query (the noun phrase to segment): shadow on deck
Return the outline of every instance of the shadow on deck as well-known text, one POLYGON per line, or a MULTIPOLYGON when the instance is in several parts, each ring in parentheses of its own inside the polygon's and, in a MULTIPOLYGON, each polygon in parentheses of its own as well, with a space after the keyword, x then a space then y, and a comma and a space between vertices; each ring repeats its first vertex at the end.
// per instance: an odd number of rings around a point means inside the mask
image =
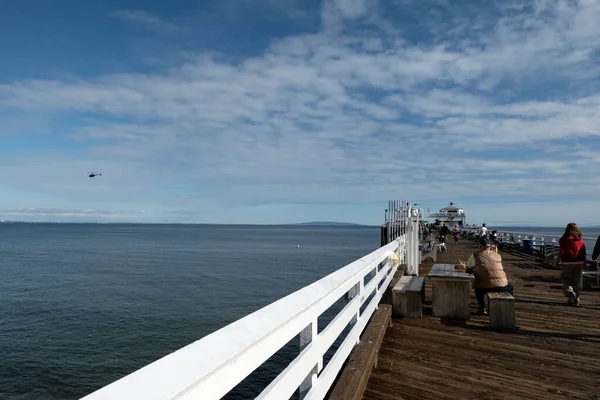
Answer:
MULTIPOLYGON (((473 315, 470 321, 459 323, 444 321, 431 316, 431 285, 426 279, 426 298, 422 318, 394 319, 393 326, 387 329, 378 357, 378 367, 372 371, 363 399, 373 400, 400 399, 600 399, 600 295, 594 286, 595 278, 586 279, 581 298, 582 308, 569 307, 563 294, 558 271, 540 262, 536 257, 515 252, 500 251, 506 272, 515 289, 517 330, 508 334, 490 330, 488 317, 473 315)), ((464 262, 477 247, 473 242, 463 240, 458 243, 448 243, 448 253, 438 254, 437 263, 456 263, 460 257, 464 262)), ((420 268, 420 275, 426 275, 434 262, 427 260, 420 268)), ((472 292, 471 307, 473 312, 478 308, 472 292)))

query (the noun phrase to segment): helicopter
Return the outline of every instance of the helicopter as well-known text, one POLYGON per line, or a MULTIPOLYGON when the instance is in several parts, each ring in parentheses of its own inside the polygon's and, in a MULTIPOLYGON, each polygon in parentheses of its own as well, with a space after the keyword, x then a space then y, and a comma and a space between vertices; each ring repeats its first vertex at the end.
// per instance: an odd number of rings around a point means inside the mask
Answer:
POLYGON ((100 176, 103 174, 100 172, 90 172, 89 174, 88 172, 88 177, 93 178, 96 176, 100 176))

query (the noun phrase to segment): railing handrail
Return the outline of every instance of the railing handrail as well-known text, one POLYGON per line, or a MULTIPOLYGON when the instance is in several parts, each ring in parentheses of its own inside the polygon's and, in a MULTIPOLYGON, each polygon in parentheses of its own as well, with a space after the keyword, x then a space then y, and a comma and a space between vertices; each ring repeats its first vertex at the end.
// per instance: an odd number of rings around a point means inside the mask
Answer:
MULTIPOLYGON (((538 238, 542 239, 545 238, 559 239, 563 234, 548 234, 537 232, 533 232, 511 231, 497 231, 499 235, 506 234, 512 234, 512 235, 529 237, 538 238)), ((583 236, 584 241, 595 241, 597 238, 587 236, 583 236)))
MULTIPOLYGON (((378 294, 377 303, 369 302, 369 312, 374 312, 380 297, 379 282, 389 283, 397 267, 390 264, 390 257, 395 251, 402 258, 406 250, 406 235, 403 236, 315 282, 236 321, 84 397, 85 400, 112 400, 129 398, 150 399, 217 399, 222 397, 291 340, 313 325, 313 340, 328 334, 326 342, 339 338, 338 326, 345 327, 337 323, 335 333, 325 333, 343 313, 345 318, 358 317, 358 311, 373 291, 378 294), (352 288, 356 288, 359 295, 349 302, 324 331, 316 335, 316 319, 352 288), (363 288, 364 278, 373 272, 375 276, 363 288), (387 269, 379 271, 378 266, 385 261, 387 269)), ((322 356, 327 349, 318 341, 311 343, 322 345, 306 357, 303 350, 288 368, 297 365, 296 371, 288 377, 285 390, 292 393, 298 389, 298 376, 309 377, 314 364, 310 365, 320 353, 321 361, 316 363, 322 368, 322 356)), ((349 339, 356 341, 367 323, 363 318, 353 332, 354 337, 349 339)), ((329 373, 327 377, 328 387, 321 386, 317 392, 324 395, 336 376, 329 373)), ((346 357, 351 349, 345 339, 344 344, 346 357)), ((344 359, 335 360, 340 369, 344 359)), ((283 379, 281 374, 275 381, 283 379)), ((272 389, 275 382, 266 389, 272 389)), ((370 318, 367 312, 363 317, 370 318)))

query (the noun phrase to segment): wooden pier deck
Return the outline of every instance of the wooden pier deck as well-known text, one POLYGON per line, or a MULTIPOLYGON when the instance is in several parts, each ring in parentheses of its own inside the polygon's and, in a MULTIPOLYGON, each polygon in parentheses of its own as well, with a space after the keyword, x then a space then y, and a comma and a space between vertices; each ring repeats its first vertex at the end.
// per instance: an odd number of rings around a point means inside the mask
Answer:
MULTIPOLYGON (((542 263, 537 256, 528 255, 515 251, 500 251, 506 272, 515 289, 517 330, 509 333, 494 332, 489 327, 489 317, 473 315, 471 320, 463 323, 443 321, 431 315, 431 285, 426 279, 426 298, 422 318, 393 319, 393 326, 387 329, 378 357, 377 367, 371 373, 363 399, 374 400, 397 399, 478 399, 600 399, 600 288, 595 286, 596 278, 586 278, 581 296, 581 308, 567 306, 559 277, 559 272, 542 263)), ((459 257, 464 261, 477 248, 473 242, 462 240, 455 244, 450 236, 447 253, 438 254, 437 263, 456 263, 459 257)), ((429 258, 420 268, 420 275, 426 275, 433 263, 429 258)), ((476 312, 476 299, 472 292, 471 311, 476 312)))

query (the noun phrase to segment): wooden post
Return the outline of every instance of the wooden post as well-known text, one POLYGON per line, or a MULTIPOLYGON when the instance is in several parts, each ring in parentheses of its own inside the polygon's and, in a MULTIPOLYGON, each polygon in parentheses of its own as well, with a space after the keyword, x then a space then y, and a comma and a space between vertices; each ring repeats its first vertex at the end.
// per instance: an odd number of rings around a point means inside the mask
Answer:
POLYGON ((381 247, 385 246, 389 242, 387 241, 388 237, 388 225, 386 221, 386 224, 382 225, 381 228, 381 247))
POLYGON ((403 276, 395 286, 394 286, 392 294, 393 298, 392 308, 392 312, 395 317, 416 317, 420 318, 422 315, 422 305, 424 290, 424 277, 419 277, 403 276))
POLYGON ((490 324, 493 329, 502 330, 511 330, 515 328, 515 299, 507 292, 493 292, 491 293, 487 293, 490 324))
POLYGON ((433 293, 433 315, 442 318, 448 318, 460 320, 469 320, 471 315, 470 306, 470 281, 465 281, 436 279, 432 279, 433 293))

